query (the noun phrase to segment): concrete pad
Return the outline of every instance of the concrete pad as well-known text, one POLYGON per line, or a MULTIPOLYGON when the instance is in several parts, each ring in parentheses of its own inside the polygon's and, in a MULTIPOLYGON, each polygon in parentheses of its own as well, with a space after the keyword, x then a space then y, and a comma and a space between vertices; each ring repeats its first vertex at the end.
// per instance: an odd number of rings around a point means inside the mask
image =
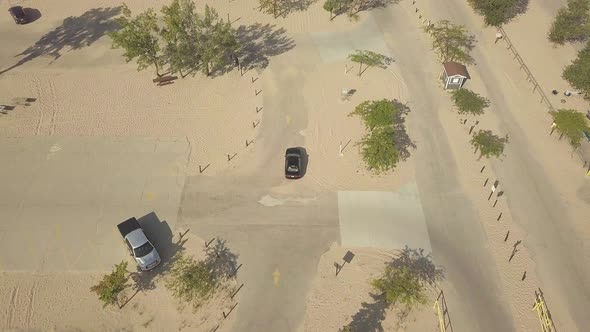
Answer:
POLYGON ((187 160, 188 144, 184 138, 96 138, 33 137, 0 139, 0 152, 10 156, 0 167, 0 181, 3 185, 0 218, 0 271, 105 271, 128 256, 116 228, 116 224, 132 216, 140 218, 153 212, 156 217, 167 221, 166 226, 175 225, 184 181, 184 166, 187 160))
POLYGON ((20 211, 12 206, 4 204, 0 204, 0 232, 4 230, 11 230, 14 226, 18 224, 18 219, 20 211))
POLYGON ((319 51, 321 58, 324 63, 331 63, 347 59, 348 55, 352 53, 356 50, 367 50, 379 53, 387 56, 391 56, 389 50, 384 42, 383 35, 380 30, 374 19, 369 15, 366 20, 358 24, 354 25, 354 28, 347 31, 311 33, 311 36, 319 51))
POLYGON ((338 192, 338 204, 342 247, 369 247, 389 249, 401 249, 407 246, 411 248, 423 248, 427 252, 431 252, 431 247, 416 182, 412 182, 395 192, 349 191, 338 192))

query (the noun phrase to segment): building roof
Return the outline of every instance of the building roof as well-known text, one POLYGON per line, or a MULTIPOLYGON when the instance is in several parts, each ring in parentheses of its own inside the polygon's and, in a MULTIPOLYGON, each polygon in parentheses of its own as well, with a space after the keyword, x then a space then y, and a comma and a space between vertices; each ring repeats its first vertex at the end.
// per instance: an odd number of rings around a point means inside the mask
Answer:
POLYGON ((462 76, 466 78, 470 78, 469 74, 466 67, 463 65, 459 63, 453 61, 442 63, 447 76, 458 76, 456 75, 462 76))

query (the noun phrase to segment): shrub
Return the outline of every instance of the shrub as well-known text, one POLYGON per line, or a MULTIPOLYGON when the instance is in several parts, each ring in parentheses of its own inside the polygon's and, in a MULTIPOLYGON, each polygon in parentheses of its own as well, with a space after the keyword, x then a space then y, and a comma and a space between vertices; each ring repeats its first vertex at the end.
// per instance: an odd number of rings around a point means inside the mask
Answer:
POLYGON ((96 285, 91 287, 90 290, 98 295, 100 300, 104 303, 103 307, 117 304, 119 307, 119 294, 127 287, 128 275, 127 267, 128 263, 123 261, 116 265, 111 273, 103 276, 102 280, 96 285))
POLYGON ((487 25, 496 26, 500 26, 506 23, 520 12, 524 11, 526 8, 526 1, 518 0, 468 0, 469 3, 478 14, 484 16, 484 20, 487 25))
POLYGON ((170 276, 166 283, 167 288, 172 291, 173 296, 181 300, 191 303, 195 307, 197 307, 212 294, 217 285, 217 281, 206 262, 202 261, 197 261, 190 257, 186 257, 181 253, 174 258, 170 276))
POLYGON ((489 106, 489 100, 481 96, 476 93, 466 89, 457 89, 452 92, 452 99, 457 109, 459 114, 465 114, 480 115, 484 113, 484 109, 489 106))
POLYGON ((561 109, 556 112, 552 112, 551 114, 554 120, 555 128, 560 134, 560 139, 564 136, 566 136, 570 145, 575 148, 579 147, 581 145, 581 141, 583 137, 583 130, 589 130, 589 128, 584 114, 572 109, 561 109))
POLYGON ((553 42, 560 44, 564 44, 565 41, 582 41, 588 38, 590 34, 590 17, 589 13, 590 7, 590 0, 569 0, 567 6, 559 10, 551 26, 548 37, 553 42))
POLYGON ((509 141, 508 136, 500 137, 494 134, 489 130, 479 130, 478 132, 473 134, 471 141, 472 146, 481 153, 479 158, 484 157, 488 158, 492 156, 499 157, 503 153, 505 146, 509 141))
POLYGON ((583 49, 579 52, 577 58, 569 65, 564 69, 562 76, 565 79, 575 88, 583 93, 586 99, 590 99, 590 44, 583 49))

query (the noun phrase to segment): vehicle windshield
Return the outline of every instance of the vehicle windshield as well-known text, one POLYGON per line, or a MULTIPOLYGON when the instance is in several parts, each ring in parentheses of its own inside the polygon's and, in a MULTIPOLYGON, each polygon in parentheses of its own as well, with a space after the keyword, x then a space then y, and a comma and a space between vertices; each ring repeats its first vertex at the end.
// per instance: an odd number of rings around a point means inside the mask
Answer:
POLYGON ((134 249, 135 257, 139 257, 137 258, 143 257, 150 253, 153 249, 153 246, 148 242, 147 242, 142 245, 141 246, 134 249))
POLYGON ((290 157, 286 158, 288 159, 287 164, 288 164, 287 169, 288 172, 298 172, 299 170, 299 158, 290 156, 290 157))
POLYGON ((298 167, 295 165, 289 165, 287 171, 290 172, 298 172, 298 167))

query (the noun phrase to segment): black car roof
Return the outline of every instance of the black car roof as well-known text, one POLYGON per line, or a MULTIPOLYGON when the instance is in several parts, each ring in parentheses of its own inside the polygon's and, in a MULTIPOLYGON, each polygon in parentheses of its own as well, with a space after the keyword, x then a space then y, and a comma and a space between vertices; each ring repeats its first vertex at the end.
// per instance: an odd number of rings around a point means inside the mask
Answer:
POLYGON ((286 151, 286 155, 294 155, 292 154, 299 156, 301 155, 300 149, 298 148, 288 148, 286 151))
POLYGON ((128 219, 117 225, 118 228, 123 237, 126 237, 128 234, 137 229, 140 229, 141 227, 138 221, 135 217, 133 217, 128 219))

